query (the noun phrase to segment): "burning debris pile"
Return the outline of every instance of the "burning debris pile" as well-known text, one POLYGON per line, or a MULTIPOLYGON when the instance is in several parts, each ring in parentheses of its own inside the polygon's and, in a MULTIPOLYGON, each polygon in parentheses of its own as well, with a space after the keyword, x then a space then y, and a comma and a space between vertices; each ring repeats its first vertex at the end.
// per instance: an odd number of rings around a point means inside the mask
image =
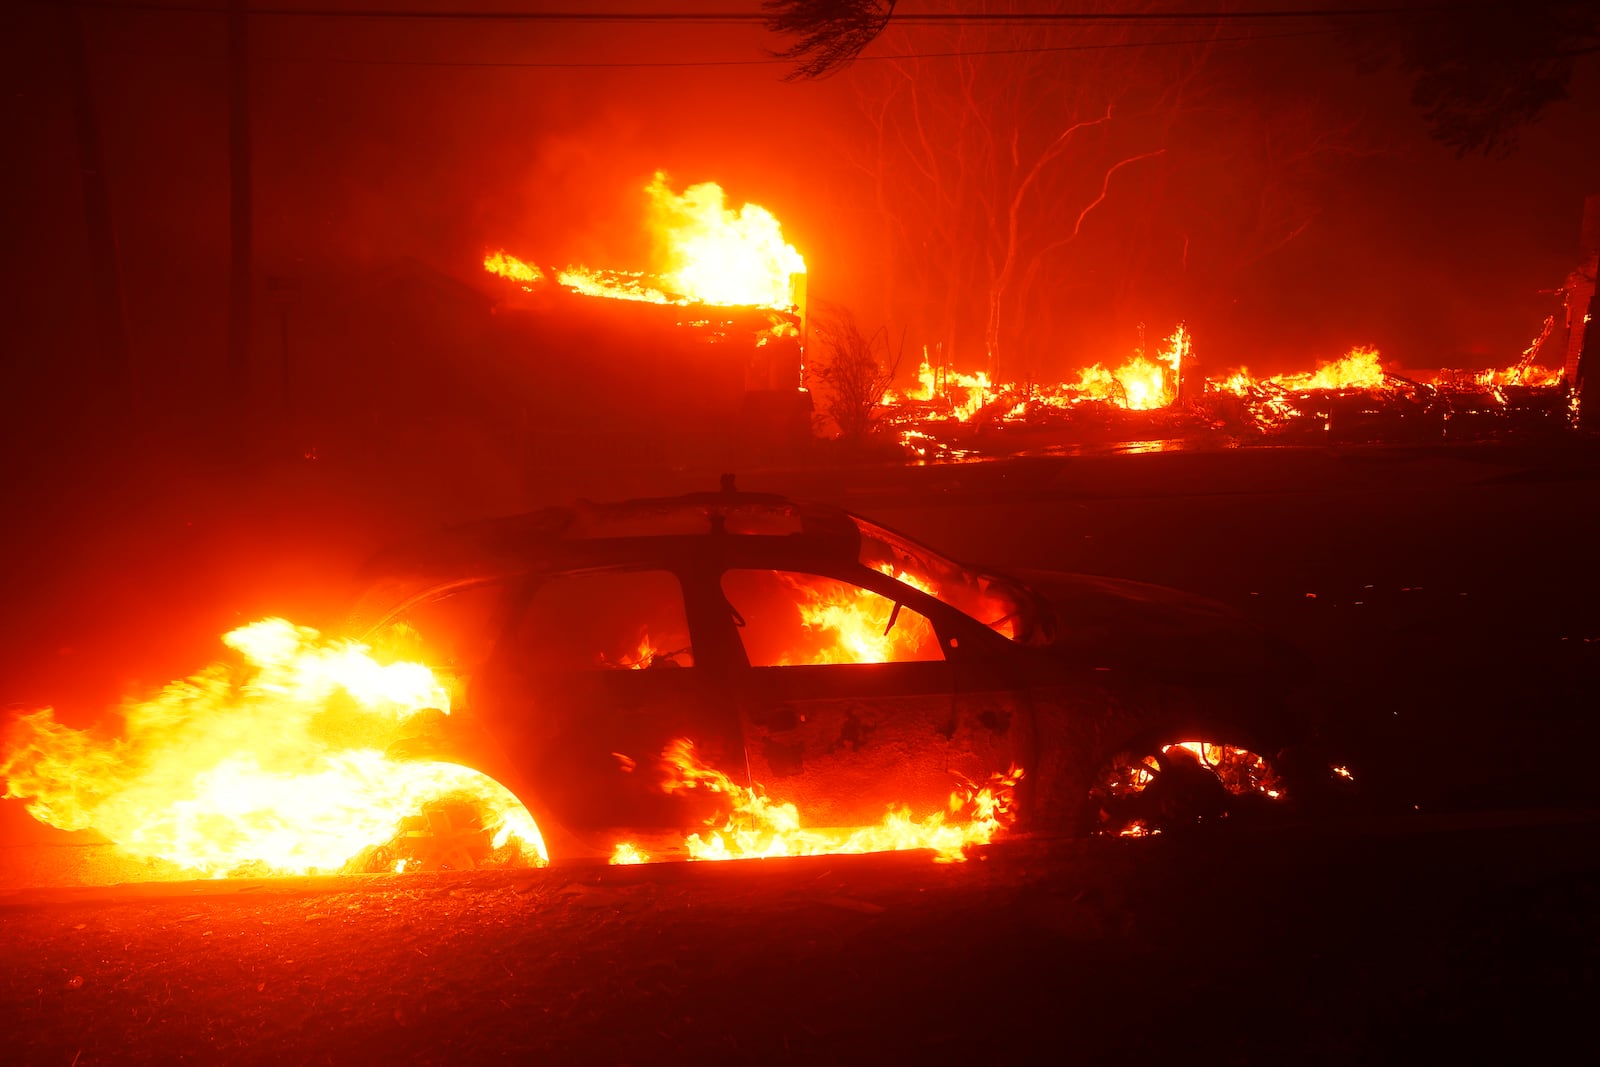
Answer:
POLYGON ((1076 381, 1045 385, 992 384, 986 374, 968 375, 921 365, 917 389, 885 395, 886 420, 912 457, 923 459, 1091 442, 1157 440, 1223 434, 1236 441, 1405 441, 1458 439, 1512 432, 1549 432, 1570 427, 1574 411, 1563 369, 1535 366, 1536 341, 1516 366, 1501 370, 1467 371, 1443 370, 1413 377, 1385 370, 1376 348, 1359 347, 1308 372, 1256 377, 1243 368, 1219 379, 1191 377, 1192 337, 1181 323, 1152 359, 1138 352, 1112 371, 1099 363, 1081 372, 1076 381))
POLYGON ((995 384, 984 371, 971 375, 929 365, 926 355, 918 371, 918 387, 902 394, 891 391, 884 397, 888 423, 916 458, 935 458, 980 452, 1001 442, 992 440, 997 433, 1007 441, 1037 445, 1054 440, 1065 441, 1121 435, 1129 428, 1127 413, 1140 413, 1148 428, 1159 424, 1191 422, 1176 405, 1182 390, 1183 376, 1193 339, 1181 323, 1152 357, 1138 351, 1114 370, 1098 363, 1081 371, 1076 381, 1055 383, 995 384))

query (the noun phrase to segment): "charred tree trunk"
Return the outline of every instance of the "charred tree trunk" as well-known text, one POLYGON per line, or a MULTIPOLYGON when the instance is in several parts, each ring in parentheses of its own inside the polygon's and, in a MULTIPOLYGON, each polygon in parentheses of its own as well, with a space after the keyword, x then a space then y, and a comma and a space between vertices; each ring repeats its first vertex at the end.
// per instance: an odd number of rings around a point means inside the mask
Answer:
POLYGON ((89 259, 88 267, 93 305, 99 390, 112 406, 119 407, 133 399, 130 351, 126 325, 118 246, 89 68, 86 40, 79 10, 65 4, 58 9, 66 46, 75 125, 80 159, 81 186, 89 259))

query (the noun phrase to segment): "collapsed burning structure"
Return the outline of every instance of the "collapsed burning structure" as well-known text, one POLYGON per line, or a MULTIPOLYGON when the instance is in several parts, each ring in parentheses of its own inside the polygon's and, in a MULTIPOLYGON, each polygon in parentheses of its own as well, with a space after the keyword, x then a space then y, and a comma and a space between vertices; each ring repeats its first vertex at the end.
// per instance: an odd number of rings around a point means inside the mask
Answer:
POLYGON ((731 442, 758 449, 790 447, 810 436, 810 398, 801 387, 806 294, 805 260, 783 237, 778 221, 759 205, 726 206, 722 189, 709 181, 675 194, 659 172, 646 188, 659 269, 652 273, 572 266, 553 267, 499 248, 484 255, 483 269, 505 281, 496 311, 501 346, 522 356, 527 381, 520 382, 520 402, 539 425, 539 448, 548 460, 568 449, 618 458, 656 453, 662 448, 708 456, 731 442))
POLYGON ((1076 381, 1003 383, 922 361, 916 388, 885 395, 886 422, 913 458, 932 459, 1123 442, 1157 443, 1182 439, 1224 439, 1228 442, 1312 443, 1328 441, 1438 441, 1561 432, 1579 423, 1586 372, 1600 350, 1592 308, 1600 250, 1600 194, 1586 201, 1580 262, 1560 289, 1562 308, 1549 316, 1515 363, 1500 370, 1404 370, 1385 366, 1376 348, 1358 346, 1339 359, 1320 362, 1313 371, 1258 377, 1243 368, 1215 378, 1195 372, 1195 340, 1182 322, 1152 353, 1140 348, 1113 370, 1098 363, 1080 372, 1076 381))
MULTIPOLYGON (((671 442, 704 455, 735 441, 741 453, 795 455, 812 437, 812 407, 804 376, 806 265, 769 212, 752 204, 729 209, 718 186, 705 182, 677 195, 658 173, 646 192, 661 266, 655 274, 542 264, 501 248, 485 254, 483 268, 504 281, 497 311, 506 348, 539 354, 519 392, 524 410, 537 409, 542 454, 558 460, 567 441, 590 455, 608 446, 638 456, 671 442)), ((925 352, 913 387, 884 392, 877 419, 916 461, 1142 442, 1185 442, 1218 444, 1441 441, 1562 432, 1577 422, 1594 280, 1600 198, 1591 198, 1584 223, 1585 259, 1562 287, 1563 305, 1515 363, 1498 370, 1409 370, 1386 364, 1375 347, 1361 346, 1305 372, 1258 376, 1241 367, 1216 376, 1199 369, 1195 337, 1185 324, 1114 365, 1096 362, 1064 381, 993 382, 985 371, 966 373, 925 352)))
POLYGON ((1099 365, 1082 372, 1077 382, 994 386, 984 377, 920 368, 921 389, 886 396, 889 423, 912 457, 943 458, 1120 442, 1209 441, 1220 443, 1406 442, 1456 440, 1513 434, 1556 433, 1573 426, 1578 414, 1577 394, 1563 368, 1546 368, 1533 361, 1546 347, 1537 340, 1515 366, 1502 370, 1407 373, 1386 370, 1376 349, 1360 347, 1309 372, 1258 378, 1241 369, 1221 379, 1185 380, 1182 360, 1194 342, 1181 324, 1154 361, 1138 354, 1112 372, 1099 365))

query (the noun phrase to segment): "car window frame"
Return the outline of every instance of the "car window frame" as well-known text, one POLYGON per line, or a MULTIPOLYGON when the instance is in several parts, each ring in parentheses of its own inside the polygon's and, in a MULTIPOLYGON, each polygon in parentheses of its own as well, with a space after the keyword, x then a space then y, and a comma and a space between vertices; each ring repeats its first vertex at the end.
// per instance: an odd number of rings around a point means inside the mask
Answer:
POLYGON ((730 571, 765 570, 830 579, 870 590, 919 613, 932 625, 942 654, 940 658, 872 663, 835 663, 756 666, 750 663, 737 625, 729 617, 728 624, 742 669, 756 671, 838 668, 853 670, 868 668, 934 666, 959 663, 970 658, 985 645, 996 647, 1007 643, 1006 639, 959 610, 918 589, 891 576, 857 562, 827 564, 812 560, 742 558, 736 561, 727 561, 717 570, 713 579, 717 593, 723 594, 722 577, 730 571))

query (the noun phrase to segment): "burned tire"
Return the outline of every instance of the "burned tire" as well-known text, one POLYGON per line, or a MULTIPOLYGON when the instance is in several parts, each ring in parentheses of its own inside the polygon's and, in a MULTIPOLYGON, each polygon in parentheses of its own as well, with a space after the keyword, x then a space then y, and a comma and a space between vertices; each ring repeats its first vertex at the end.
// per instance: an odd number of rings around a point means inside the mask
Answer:
POLYGON ((1274 814, 1285 798, 1283 781, 1271 761, 1250 748, 1211 740, 1186 740, 1127 746, 1107 761, 1092 779, 1080 820, 1080 831, 1086 834, 1137 836, 1159 833, 1190 832, 1227 823, 1258 820, 1274 814))

